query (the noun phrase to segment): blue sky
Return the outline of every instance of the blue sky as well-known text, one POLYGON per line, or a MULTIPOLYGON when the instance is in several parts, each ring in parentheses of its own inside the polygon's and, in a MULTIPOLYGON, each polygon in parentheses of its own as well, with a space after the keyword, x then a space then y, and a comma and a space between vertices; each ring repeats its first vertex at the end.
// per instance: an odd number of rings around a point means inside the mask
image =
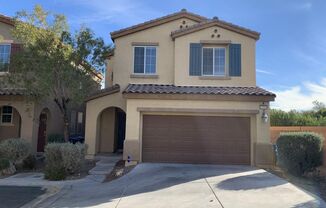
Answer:
POLYGON ((312 101, 317 100, 326 103, 326 1, 322 0, 232 0, 225 1, 217 0, 189 0, 177 1, 167 0, 163 1, 143 0, 55 0, 48 1, 25 0, 0 0, 0 13, 11 16, 17 11, 24 9, 30 11, 36 4, 40 4, 47 10, 66 15, 72 30, 78 29, 82 25, 90 27, 99 36, 103 37, 107 42, 111 42, 109 32, 178 11, 183 8, 195 13, 208 17, 218 16, 220 19, 261 32, 261 39, 257 42, 256 59, 257 81, 258 85, 274 92, 278 95, 276 101, 271 105, 275 108, 280 108, 285 110, 294 109, 309 109, 312 105, 312 101))

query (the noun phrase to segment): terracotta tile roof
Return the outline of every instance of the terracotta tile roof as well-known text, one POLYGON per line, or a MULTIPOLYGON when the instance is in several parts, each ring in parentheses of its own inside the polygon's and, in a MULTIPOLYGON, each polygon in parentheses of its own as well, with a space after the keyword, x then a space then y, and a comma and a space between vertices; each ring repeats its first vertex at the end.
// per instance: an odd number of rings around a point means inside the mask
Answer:
POLYGON ((0 88, 0 96, 3 95, 17 95, 21 96, 26 95, 32 95, 32 93, 27 91, 26 89, 20 88, 0 88))
POLYGON ((125 28, 115 31, 111 32, 111 38, 114 39, 121 36, 125 35, 125 33, 129 34, 136 30, 138 31, 142 30, 146 28, 146 29, 153 26, 160 25, 158 24, 163 23, 167 20, 174 20, 183 17, 187 17, 192 19, 198 21, 198 22, 207 20, 207 18, 190 12, 184 9, 181 10, 181 11, 174 13, 158 18, 151 20, 125 28), (140 28, 139 29, 139 30, 136 29, 140 28), (127 32, 130 31, 130 33, 127 32))
POLYGON ((186 28, 179 29, 172 32, 171 33, 171 37, 173 38, 181 36, 198 30, 202 28, 205 28, 210 27, 215 25, 223 28, 223 27, 227 29, 237 31, 235 32, 241 33, 248 36, 252 37, 256 39, 259 39, 260 33, 249 29, 244 27, 239 26, 219 19, 215 17, 215 18, 204 21, 190 26, 186 28))
POLYGON ((129 84, 123 92, 125 94, 135 93, 142 94, 190 94, 213 95, 233 95, 256 96, 271 96, 276 97, 275 93, 270 92, 259 87, 221 87, 199 86, 181 86, 167 85, 145 84, 129 84))
POLYGON ((120 86, 117 84, 110 87, 103 89, 99 90, 95 92, 85 99, 86 102, 97 98, 112 94, 119 92, 120 92, 120 86))

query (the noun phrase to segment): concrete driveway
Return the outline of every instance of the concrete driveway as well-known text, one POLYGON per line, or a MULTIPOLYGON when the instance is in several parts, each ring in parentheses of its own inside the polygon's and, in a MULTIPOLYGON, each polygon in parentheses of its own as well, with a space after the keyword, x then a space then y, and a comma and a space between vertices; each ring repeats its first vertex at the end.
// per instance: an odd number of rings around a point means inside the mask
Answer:
POLYGON ((268 207, 288 207, 326 207, 323 201, 308 194, 286 181, 263 170, 245 166, 223 166, 168 164, 148 164, 144 163, 139 165, 132 171, 124 177, 108 183, 100 183, 88 180, 85 180, 67 187, 57 195, 41 204, 40 207, 116 207, 120 208, 129 207, 155 208, 176 207, 180 208, 187 207, 226 207, 235 208, 239 207, 243 208, 268 207))

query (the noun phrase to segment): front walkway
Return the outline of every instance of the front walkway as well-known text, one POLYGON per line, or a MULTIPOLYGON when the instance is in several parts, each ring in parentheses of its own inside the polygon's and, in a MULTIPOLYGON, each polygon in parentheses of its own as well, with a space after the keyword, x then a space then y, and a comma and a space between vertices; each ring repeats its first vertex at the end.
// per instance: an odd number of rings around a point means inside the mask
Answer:
POLYGON ((106 207, 104 208, 116 207, 120 208, 127 207, 209 207, 240 207, 244 208, 248 207, 252 208, 259 207, 271 207, 275 208, 280 207, 326 207, 325 202, 315 197, 310 195, 284 180, 263 170, 245 166, 184 165, 180 164, 148 164, 144 163, 134 167, 136 168, 123 177, 108 183, 102 183, 92 180, 85 179, 66 187, 59 193, 40 204, 39 207, 106 207))
MULTIPOLYGON (((112 154, 110 155, 100 156, 96 156, 95 160, 98 160, 95 167, 89 171, 89 175, 84 178, 75 180, 55 181, 49 181, 44 179, 44 174, 36 172, 22 173, 16 174, 12 176, 6 178, 0 179, 0 199, 6 196, 7 200, 11 200, 7 197, 8 193, 1 192, 1 188, 11 190, 22 190, 26 187, 26 190, 43 189, 42 194, 41 191, 37 198, 31 193, 27 194, 20 191, 16 191, 15 195, 11 195, 13 196, 12 206, 7 207, 15 207, 14 204, 19 208, 24 201, 24 203, 29 202, 23 207, 39 206, 45 199, 47 203, 51 203, 61 196, 65 191, 70 190, 74 187, 78 186, 78 184, 91 184, 95 186, 102 183, 105 179, 107 174, 111 172, 117 162, 122 159, 122 154, 112 154), (22 200, 14 200, 18 198, 22 200), (29 200, 26 199, 29 197, 29 200)), ((6 207, 3 203, 2 205, 6 207)))

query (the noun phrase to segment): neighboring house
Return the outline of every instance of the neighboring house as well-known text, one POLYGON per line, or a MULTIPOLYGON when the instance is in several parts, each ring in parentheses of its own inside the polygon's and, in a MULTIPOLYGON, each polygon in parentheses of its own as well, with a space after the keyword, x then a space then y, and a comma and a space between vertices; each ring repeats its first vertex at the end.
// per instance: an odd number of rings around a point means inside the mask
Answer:
MULTIPOLYGON (((43 152, 47 135, 54 134, 63 134, 63 123, 61 115, 53 100, 47 99, 49 100, 35 102, 30 98, 29 93, 27 90, 7 87, 0 87, 0 141, 9 138, 15 138, 20 137, 26 139, 31 142, 34 152, 43 152)), ((12 36, 11 31, 14 27, 14 21, 9 17, 1 15, 0 16, 0 79, 12 70, 10 67, 10 58, 13 54, 21 49, 21 45, 12 36)), ((71 134, 79 134, 84 135, 84 126, 85 120, 84 116, 85 106, 81 106, 71 111, 70 124, 70 130, 71 134)), ((96 81, 101 82, 102 76, 94 72, 94 79, 99 79, 96 81)))
POLYGON ((165 162, 222 164, 270 165, 273 161, 272 147, 270 141, 268 113, 269 102, 274 100, 274 94, 256 86, 255 48, 260 33, 220 20, 216 17, 210 19, 188 12, 184 9, 179 12, 123 29, 111 33, 111 37, 115 45, 114 55, 109 58, 106 76, 106 88, 88 98, 86 110, 86 140, 89 156, 101 153, 115 152, 123 148, 123 158, 132 162, 165 162))

